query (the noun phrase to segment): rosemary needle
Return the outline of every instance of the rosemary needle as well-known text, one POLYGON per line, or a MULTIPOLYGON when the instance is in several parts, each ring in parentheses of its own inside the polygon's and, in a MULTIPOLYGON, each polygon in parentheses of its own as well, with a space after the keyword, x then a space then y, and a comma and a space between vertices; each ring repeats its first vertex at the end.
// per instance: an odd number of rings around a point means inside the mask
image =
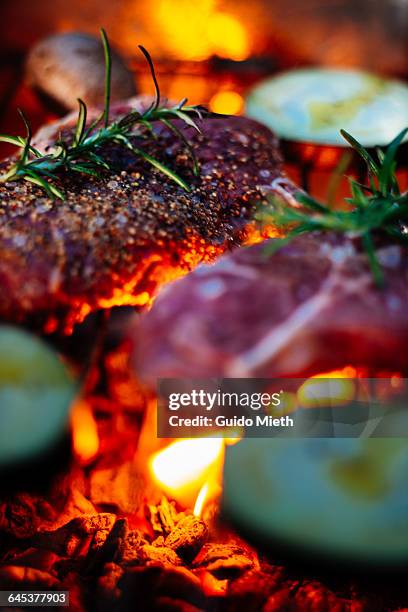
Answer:
POLYGON ((348 206, 347 210, 334 210, 329 206, 304 193, 297 193, 296 198, 302 208, 292 208, 276 197, 268 198, 268 205, 257 216, 259 222, 272 223, 288 231, 284 238, 271 241, 266 248, 267 253, 273 254, 300 234, 317 231, 328 231, 360 237, 376 284, 380 287, 384 284, 384 275, 376 253, 374 236, 389 236, 393 241, 408 247, 408 236, 406 232, 408 221, 408 192, 401 193, 396 173, 396 157, 398 149, 408 133, 407 127, 391 142, 385 151, 378 149, 376 152, 377 160, 352 136, 342 129, 341 134, 362 158, 367 166, 369 178, 369 185, 364 185, 349 178, 351 197, 346 199, 348 206))
POLYGON ((98 177, 102 171, 114 170, 104 156, 104 147, 112 143, 126 148, 168 177, 187 192, 192 189, 181 176, 159 159, 147 153, 143 147, 148 137, 155 137, 153 126, 154 122, 159 122, 178 137, 181 143, 185 147, 191 158, 193 174, 197 175, 199 171, 198 163, 191 145, 181 130, 172 121, 176 119, 199 131, 195 119, 202 117, 206 110, 200 106, 188 106, 185 99, 175 106, 168 108, 160 105, 160 91, 153 63, 149 54, 145 48, 140 46, 149 66, 155 90, 155 99, 152 105, 143 112, 133 110, 115 121, 110 121, 111 79, 111 54, 109 41, 104 29, 100 30, 104 54, 105 73, 104 108, 100 116, 87 127, 87 105, 78 98, 79 109, 73 139, 68 141, 61 138, 56 142, 53 152, 44 154, 32 146, 32 131, 29 123, 23 112, 19 111, 26 129, 25 137, 20 136, 0 135, 0 140, 14 145, 21 149, 19 159, 0 178, 0 182, 8 182, 22 179, 35 184, 42 188, 50 198, 64 199, 64 193, 54 184, 61 170, 98 177), (136 130, 143 126, 144 131, 136 130))

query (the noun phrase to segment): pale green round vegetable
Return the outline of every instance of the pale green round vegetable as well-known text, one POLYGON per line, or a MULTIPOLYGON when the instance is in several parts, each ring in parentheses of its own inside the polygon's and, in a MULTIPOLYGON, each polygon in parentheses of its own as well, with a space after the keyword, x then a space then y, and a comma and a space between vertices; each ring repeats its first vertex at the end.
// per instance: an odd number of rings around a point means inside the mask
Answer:
POLYGON ((362 71, 314 68, 316 69, 297 69, 283 73, 262 82, 251 91, 246 102, 246 114, 272 128, 279 137, 292 141, 327 145, 348 146, 340 134, 340 129, 344 129, 366 147, 387 145, 392 139, 408 125, 408 87, 405 83, 376 76, 362 71))
POLYGON ((0 326, 0 467, 36 457, 52 447, 63 435, 67 428, 69 409, 75 394, 76 386, 56 353, 38 338, 21 329, 9 326, 0 326))
POLYGON ((314 559, 318 555, 333 559, 356 563, 398 566, 405 565, 408 560, 408 440, 402 438, 336 439, 246 439, 227 449, 224 477, 224 494, 223 505, 226 513, 237 525, 263 542, 286 544, 290 549, 307 554, 307 558, 314 559))

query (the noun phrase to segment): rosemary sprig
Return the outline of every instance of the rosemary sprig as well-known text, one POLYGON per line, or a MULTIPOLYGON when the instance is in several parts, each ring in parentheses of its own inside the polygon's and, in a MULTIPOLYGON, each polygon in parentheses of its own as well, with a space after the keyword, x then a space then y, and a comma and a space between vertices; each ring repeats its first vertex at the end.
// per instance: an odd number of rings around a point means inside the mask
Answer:
POLYGON ((408 247, 407 225, 408 221, 408 192, 401 194, 396 173, 396 157, 398 149, 408 133, 407 127, 392 141, 385 151, 378 149, 376 152, 377 160, 357 141, 349 134, 342 129, 341 134, 363 159, 368 167, 369 185, 364 185, 351 178, 349 179, 351 196, 345 200, 348 204, 348 210, 335 210, 305 193, 297 194, 296 199, 302 206, 298 208, 289 207, 281 200, 275 197, 268 200, 269 206, 258 214, 259 222, 271 222, 287 231, 285 238, 273 240, 266 248, 268 254, 274 253, 300 234, 316 231, 328 231, 360 237, 376 284, 380 287, 384 284, 384 275, 376 251, 374 239, 380 236, 389 236, 395 241, 408 247))
POLYGON ((32 131, 30 125, 23 112, 19 110, 26 129, 26 137, 20 136, 0 135, 0 141, 10 143, 21 149, 19 158, 6 173, 0 176, 0 182, 23 180, 39 185, 51 199, 57 198, 64 199, 64 194, 54 183, 61 171, 76 172, 98 177, 101 172, 114 170, 104 156, 106 145, 113 143, 126 148, 168 177, 186 191, 190 191, 190 187, 182 177, 160 160, 148 154, 143 147, 149 137, 157 138, 154 129, 155 122, 160 123, 177 136, 191 158, 193 174, 198 176, 199 168, 192 146, 182 132, 172 121, 179 120, 200 132, 195 120, 202 117, 207 110, 200 106, 187 106, 187 98, 170 108, 161 105, 160 91, 153 63, 149 54, 144 47, 138 46, 148 62, 155 90, 155 99, 151 106, 143 112, 133 110, 116 121, 110 121, 111 79, 111 53, 108 37, 102 28, 100 32, 104 51, 105 71, 104 109, 100 115, 87 127, 87 106, 82 100, 78 99, 79 110, 73 138, 68 140, 60 137, 50 153, 43 153, 32 146, 32 131))

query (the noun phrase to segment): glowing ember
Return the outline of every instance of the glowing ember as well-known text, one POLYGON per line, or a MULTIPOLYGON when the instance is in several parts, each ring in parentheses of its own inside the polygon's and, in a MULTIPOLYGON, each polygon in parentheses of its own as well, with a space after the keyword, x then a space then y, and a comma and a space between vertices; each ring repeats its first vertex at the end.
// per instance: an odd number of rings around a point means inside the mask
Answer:
POLYGON ((241 95, 236 92, 232 91, 221 91, 213 95, 211 99, 209 104, 210 108, 213 112, 224 114, 230 114, 235 115, 240 113, 243 109, 243 99, 241 95))
POLYGON ((352 366, 348 365, 341 369, 333 370, 329 372, 319 373, 311 377, 314 378, 356 378, 358 375, 356 368, 352 366))
POLYGON ((330 405, 342 405, 352 401, 355 396, 357 387, 353 380, 357 377, 357 372, 355 368, 351 366, 346 366, 344 368, 314 375, 304 382, 298 390, 297 395, 298 401, 303 407, 308 408, 324 407, 330 405), (327 379, 323 382, 321 379, 327 379))
POLYGON ((328 406, 343 405, 353 400, 356 392, 356 387, 354 381, 349 379, 328 379, 326 376, 325 380, 320 380, 313 378, 306 381, 298 390, 298 399, 300 404, 306 408, 326 407, 328 406))
POLYGON ((161 35, 161 40, 167 51, 182 59, 189 60, 203 60, 214 54, 236 60, 245 60, 250 53, 249 39, 247 31, 240 21, 234 15, 218 10, 216 0, 196 0, 193 4, 187 0, 161 0, 160 3, 151 3, 152 10, 151 17, 161 35))
POLYGON ((71 414, 71 423, 73 435, 73 444, 74 452, 81 464, 87 463, 95 457, 99 449, 99 440, 96 423, 90 405, 85 400, 79 400, 74 405, 71 414))
POLYGON ((281 230, 275 226, 265 223, 260 228, 260 224, 250 223, 245 229, 245 245, 251 245, 256 244, 270 238, 278 237, 282 237, 283 235, 281 230))

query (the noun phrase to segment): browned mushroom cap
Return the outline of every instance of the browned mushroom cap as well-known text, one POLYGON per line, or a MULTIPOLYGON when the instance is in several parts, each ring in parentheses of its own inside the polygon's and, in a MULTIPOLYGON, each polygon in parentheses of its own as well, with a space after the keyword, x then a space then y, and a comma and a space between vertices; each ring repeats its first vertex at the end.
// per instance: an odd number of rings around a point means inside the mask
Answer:
MULTIPOLYGON (((38 42, 30 51, 27 59, 26 68, 27 79, 30 85, 63 108, 71 109, 77 107, 77 98, 83 99, 88 105, 97 106, 103 104, 104 92, 104 72, 105 68, 102 42, 96 37, 81 33, 64 33, 50 36, 38 42)), ((112 49, 112 100, 118 100, 128 98, 136 93, 134 78, 123 59, 116 50, 112 49)))

